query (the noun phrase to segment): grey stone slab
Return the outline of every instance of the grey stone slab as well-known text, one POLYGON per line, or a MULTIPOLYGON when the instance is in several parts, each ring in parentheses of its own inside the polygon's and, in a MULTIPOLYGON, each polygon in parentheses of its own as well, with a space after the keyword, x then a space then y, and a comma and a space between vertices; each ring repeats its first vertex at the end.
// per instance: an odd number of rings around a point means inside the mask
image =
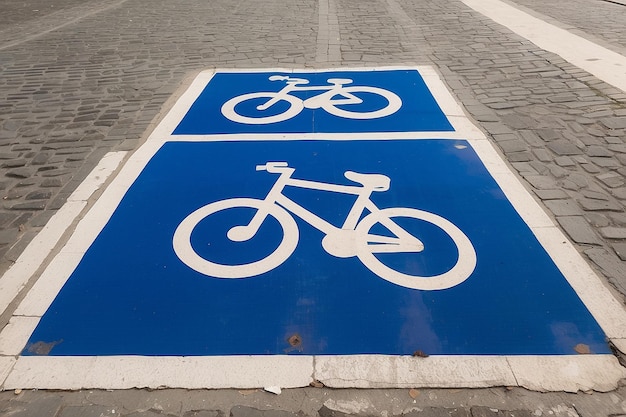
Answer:
POLYGON ((552 154, 548 151, 544 149, 533 149, 532 151, 539 161, 548 162, 552 160, 552 154))
POLYGON ((472 411, 468 409, 456 408, 443 408, 427 407, 418 412, 417 410, 402 414, 402 417, 473 417, 472 411))
POLYGON ((598 245, 601 243, 594 230, 582 216, 561 216, 556 218, 558 222, 572 240, 577 243, 584 244, 591 244, 598 245))
POLYGON ((572 200, 566 199, 553 200, 544 201, 545 206, 556 216, 571 216, 582 215, 582 211, 576 202, 572 200))
POLYGON ((619 212, 613 212, 607 213, 607 215, 616 225, 625 226, 626 226, 626 211, 623 211, 619 212))
POLYGON ((621 200, 625 200, 626 198, 626 187, 623 187, 619 188, 615 188, 610 190, 611 195, 621 200))
POLYGON ((612 245, 612 247, 617 255, 622 261, 626 261, 626 242, 621 243, 620 241, 620 243, 616 243, 612 245))
POLYGON ((625 262, 619 259, 613 252, 609 252, 607 249, 601 248, 592 248, 584 251, 584 252, 602 271, 609 279, 610 282, 622 293, 626 292, 626 276, 624 273, 625 262))
POLYGON ((10 403, 4 415, 14 417, 56 417, 59 410, 61 408, 62 400, 58 395, 47 395, 40 398, 35 399, 26 403, 15 401, 10 403))
POLYGON ((577 155, 582 153, 582 150, 572 143, 567 140, 563 139, 558 139, 560 140, 555 140, 547 144, 548 148, 558 155, 577 155))
POLYGON ((534 190, 535 193, 540 199, 545 200, 568 199, 569 195, 564 191, 560 189, 555 189, 553 190, 534 190))
POLYGON ((601 235, 605 238, 610 239, 626 239, 626 228, 624 227, 603 227, 599 230, 601 235))
POLYGON ((125 416, 123 417, 179 417, 174 415, 161 412, 162 411, 152 410, 147 410, 143 411, 138 411, 123 415, 125 416))
POLYGON ((607 186, 611 188, 621 187, 625 184, 623 176, 617 173, 611 172, 607 172, 609 173, 605 173, 597 175, 596 178, 607 186))
POLYGON ((602 168, 614 168, 621 167, 621 163, 617 159, 613 158, 601 157, 591 157, 591 162, 598 166, 602 168))
MULTIPOLYGON (((530 411, 526 410, 520 410, 510 411, 500 410, 496 408, 488 407, 471 407, 471 417, 534 417, 530 411)), ((574 415, 570 417, 575 417, 574 415)))
POLYGON ((604 214, 591 212, 592 213, 585 213, 584 217, 586 218, 593 227, 605 227, 610 225, 611 224, 611 220, 604 214))
POLYGON ((576 166, 577 164, 573 159, 567 156, 562 156, 554 159, 555 163, 562 167, 569 167, 576 166))
POLYGON ((626 129, 626 117, 613 117, 609 118, 606 118, 601 120, 602 124, 608 128, 611 129, 626 129))
POLYGON ((602 200, 585 198, 578 199, 578 201, 585 211, 620 211, 624 210, 624 206, 613 201, 606 201, 602 200))
POLYGON ((194 410, 184 413, 182 417, 225 417, 225 414, 220 410, 194 410))
POLYGON ((542 140, 550 142, 561 138, 563 136, 562 135, 559 131, 551 129, 544 128, 536 130, 536 132, 542 140))
POLYGON ((610 196, 606 193, 603 192, 590 190, 586 189, 581 192, 583 196, 590 199, 603 200, 610 200, 610 196))
POLYGON ((59 413, 56 417, 116 417, 121 416, 121 410, 119 409, 116 410, 114 406, 88 405, 86 406, 72 406, 64 407, 59 413))
MULTIPOLYGON (((262 410, 250 407, 244 406, 236 406, 230 409, 230 417, 299 417, 296 413, 280 410, 273 409, 267 410, 262 410)), ((322 415, 320 409, 320 417, 322 415)), ((333 417, 333 414, 328 415, 333 417)))
POLYGON ((553 189, 558 188, 555 179, 549 176, 541 175, 542 176, 532 175, 523 176, 534 188, 539 189, 553 189))
POLYGON ((614 155, 614 152, 610 151, 607 147, 598 145, 593 145, 595 146, 589 146, 585 151, 586 154, 591 157, 610 157, 614 155))

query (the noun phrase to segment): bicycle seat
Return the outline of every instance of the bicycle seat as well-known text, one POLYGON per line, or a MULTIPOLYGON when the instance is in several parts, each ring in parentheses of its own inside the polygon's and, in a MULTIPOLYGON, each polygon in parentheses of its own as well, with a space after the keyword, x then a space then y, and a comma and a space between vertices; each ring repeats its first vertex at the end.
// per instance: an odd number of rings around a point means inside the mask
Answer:
POLYGON ((354 81, 351 79, 332 78, 330 79, 328 79, 327 82, 331 84, 335 84, 343 85, 350 84, 354 81))
POLYGON ((345 177, 350 180, 361 184, 365 186, 370 186, 375 191, 385 191, 389 189, 390 185, 390 178, 382 174, 375 174, 359 173, 351 171, 346 171, 344 174, 345 177))

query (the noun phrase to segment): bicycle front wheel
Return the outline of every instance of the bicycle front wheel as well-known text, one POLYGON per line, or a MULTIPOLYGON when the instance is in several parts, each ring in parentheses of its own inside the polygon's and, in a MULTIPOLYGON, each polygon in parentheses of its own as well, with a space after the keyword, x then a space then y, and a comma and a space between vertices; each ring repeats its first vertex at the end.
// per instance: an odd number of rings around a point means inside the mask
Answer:
POLYGON ((221 110, 222 114, 230 120, 238 123, 258 125, 259 124, 268 124, 280 122, 290 119, 300 113, 304 107, 302 100, 296 97, 288 95, 281 96, 279 100, 267 109, 259 111, 258 107, 263 105, 276 97, 279 93, 267 92, 259 92, 246 94, 232 98, 222 105, 221 110), (247 109, 251 114, 246 116, 239 113, 237 106, 248 101, 252 104, 253 110, 247 109), (279 106, 282 101, 288 103, 288 108, 280 113, 273 114, 272 109, 279 106))
MULTIPOLYGON (((468 279, 476 267, 477 259, 474 248, 470 240, 460 229, 447 219, 429 212, 410 208, 388 208, 368 215, 357 225, 356 234, 358 257, 365 266, 378 276, 390 282, 407 288, 423 290, 439 290, 453 287, 468 279), (389 220, 393 222, 393 218, 403 218, 414 219, 430 223, 440 229, 452 240, 458 251, 458 257, 455 264, 445 272, 429 276, 400 272, 383 263, 375 254, 375 246, 368 243, 368 236, 372 228, 385 220, 389 220)), ((398 256, 410 256, 413 254, 407 252, 398 256)), ((427 248, 429 242, 424 242, 424 247, 427 248)))
MULTIPOLYGON (((251 198, 235 198, 219 201, 203 206, 190 214, 181 222, 174 233, 173 242, 174 251, 181 261, 194 270, 208 276, 220 278, 245 278, 259 275, 272 270, 280 265, 292 254, 296 247, 299 239, 299 233, 297 225, 294 219, 286 210, 275 204, 268 205, 265 201, 251 198), (282 237, 277 247, 267 256, 257 261, 234 265, 222 264, 208 260, 199 255, 192 245, 192 234, 201 221, 219 212, 238 208, 248 208, 253 209, 254 213, 261 209, 278 221, 282 232, 282 237)), ((233 227, 241 227, 247 225, 233 225, 233 227)))

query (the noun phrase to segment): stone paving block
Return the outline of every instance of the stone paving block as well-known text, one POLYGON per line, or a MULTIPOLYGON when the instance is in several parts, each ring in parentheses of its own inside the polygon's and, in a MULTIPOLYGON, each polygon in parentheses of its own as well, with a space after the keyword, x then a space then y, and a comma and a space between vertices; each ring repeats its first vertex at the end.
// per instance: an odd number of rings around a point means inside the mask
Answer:
POLYGON ((620 292, 624 293, 626 290, 626 277, 624 274, 624 262, 619 259, 616 255, 603 248, 593 248, 583 251, 601 270, 609 279, 609 280, 620 292))
POLYGON ((133 412, 129 414, 125 414, 124 417, 179 417, 174 415, 160 412, 160 411, 151 410, 147 410, 145 411, 139 411, 133 412))
POLYGON ((623 186, 625 184, 624 179, 621 175, 613 172, 610 172, 599 175, 595 177, 602 182, 607 186, 611 188, 615 188, 623 186))
POLYGON ((555 189, 553 190, 533 190, 534 192, 540 199, 545 200, 561 199, 565 199, 569 198, 569 195, 564 191, 560 189, 555 189))
POLYGON ((582 216, 561 216, 556 218, 558 222, 572 240, 577 243, 584 244, 591 244, 598 245, 601 243, 592 227, 589 224, 582 216))
POLYGON ((534 159, 531 154, 532 153, 528 152, 524 151, 525 152, 518 152, 508 153, 507 156, 510 162, 526 162, 530 161, 534 159))
POLYGON ((544 201, 545 206, 556 216, 571 216, 582 215, 582 211, 576 202, 572 200, 564 200, 550 200, 544 201))
POLYGON ((536 132, 539 137, 544 141, 550 142, 558 139, 562 137, 561 133, 557 131, 552 129, 543 128, 541 129, 537 129, 536 132))
POLYGON ((626 242, 624 243, 618 243, 611 245, 618 256, 622 261, 626 261, 626 242))
POLYGON ((616 159, 615 158, 599 157, 591 157, 591 162, 600 167, 605 168, 614 168, 621 167, 621 163, 616 159))
MULTIPOLYGON (((297 413, 290 412, 281 410, 260 410, 255 408, 244 406, 234 406, 230 411, 230 417, 299 417, 297 413)), ((327 417, 322 415, 320 409, 320 416, 327 417)), ((332 413, 327 416, 334 416, 332 413)), ((341 416, 342 414, 337 415, 341 416)))
POLYGON ((90 405, 86 406, 70 406, 62 408, 57 417, 116 417, 121 416, 121 410, 117 409, 117 410, 112 406, 109 407, 96 405, 90 405))
POLYGON ((471 407, 471 417, 534 417, 532 413, 526 410, 506 411, 493 408, 485 407, 471 407))
POLYGON ((549 176, 541 175, 528 175, 523 177, 535 188, 538 189, 554 189, 558 188, 555 179, 549 176))
POLYGON ((560 156, 567 155, 577 155, 582 153, 582 150, 572 143, 567 140, 563 139, 559 139, 551 142, 547 144, 547 147, 555 153, 560 156))
POLYGON ((607 215, 616 225, 625 226, 626 226, 626 211, 621 211, 623 212, 613 212, 607 213, 607 215))
POLYGON ((402 417, 472 417, 471 411, 467 409, 447 408, 441 408, 427 407, 419 411, 415 410, 407 413, 402 414, 402 417))
POLYGON ((613 201, 608 201, 596 199, 582 198, 577 200, 585 211, 623 211, 624 207, 620 204, 613 201))
POLYGON ((624 227, 603 227, 599 230, 601 235, 605 238, 610 239, 626 239, 626 228, 624 227))
POLYGON ((182 417, 225 417, 225 415, 222 411, 218 410, 197 410, 199 411, 192 410, 194 411, 189 411, 185 413, 184 413, 182 417))
POLYGON ((605 126, 610 129, 626 129, 626 117, 613 117, 609 118, 601 119, 601 123, 605 126))
POLYGON ((532 151, 539 161, 546 162, 548 162, 552 160, 552 154, 548 151, 544 149, 533 149, 532 151))
POLYGON ((605 227, 611 224, 611 221, 606 215, 598 213, 592 213, 585 213, 584 217, 588 220, 591 225, 595 227, 605 227))
POLYGON ((555 163, 562 167, 571 167, 576 165, 576 162, 571 158, 567 156, 563 156, 555 158, 555 163))
POLYGON ((44 396, 28 402, 22 402, 14 401, 9 404, 5 416, 18 417, 56 417, 61 406, 62 400, 58 395, 48 394, 44 396))
POLYGON ((585 151, 586 154, 591 157, 610 157, 614 155, 614 153, 609 150, 604 146, 599 145, 595 145, 593 146, 589 146, 585 151))

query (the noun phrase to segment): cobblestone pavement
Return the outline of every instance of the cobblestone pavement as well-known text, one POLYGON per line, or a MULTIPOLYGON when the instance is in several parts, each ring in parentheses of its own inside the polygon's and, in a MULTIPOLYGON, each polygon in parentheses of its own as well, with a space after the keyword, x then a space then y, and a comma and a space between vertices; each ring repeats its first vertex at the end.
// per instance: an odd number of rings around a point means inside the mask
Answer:
MULTIPOLYGON (((419 64, 434 65, 470 116, 486 131, 521 177, 593 266, 621 298, 626 292, 626 95, 453 0, 263 0, 167 1, 163 0, 39 1, 5 1, 0 19, 0 231, 0 272, 4 272, 98 161, 109 150, 133 150, 139 145, 168 98, 199 70, 216 67, 314 67, 419 64)), ((164 391, 0 392, 0 415, 21 416, 241 416, 342 415, 347 414, 445 416, 566 416, 597 417, 626 415, 626 394, 623 389, 604 394, 537 394, 520 389, 460 390, 339 390, 313 389, 287 390, 278 396, 260 391, 164 391)), ((517 0, 519 4, 597 39, 621 54, 626 47, 626 7, 602 1, 570 0, 517 0)), ((0 327, 7 322, 10 311, 0 318, 0 327)))

